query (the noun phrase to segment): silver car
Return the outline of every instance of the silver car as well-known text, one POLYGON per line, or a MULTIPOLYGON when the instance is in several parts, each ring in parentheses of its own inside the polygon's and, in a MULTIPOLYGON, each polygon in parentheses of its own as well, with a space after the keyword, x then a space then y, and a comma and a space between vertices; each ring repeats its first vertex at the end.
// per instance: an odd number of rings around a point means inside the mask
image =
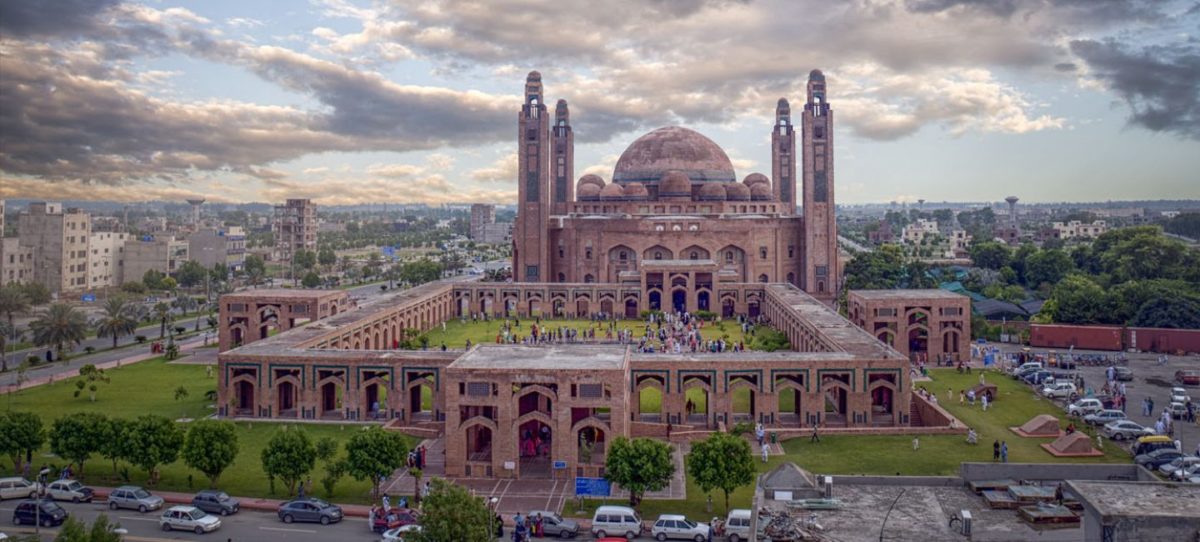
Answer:
POLYGON ((109 509, 116 510, 120 508, 131 509, 135 509, 142 513, 152 510, 160 509, 163 505, 164 501, 161 497, 153 495, 141 487, 135 486, 123 486, 113 489, 108 498, 109 509))
POLYGON ((579 525, 575 521, 561 517, 559 514, 547 511, 530 511, 527 515, 531 522, 536 516, 540 515, 542 520, 542 527, 543 531, 546 536, 556 536, 562 538, 571 538, 577 536, 579 532, 579 525))
POLYGON ((190 531, 200 534, 214 531, 222 525, 218 517, 206 513, 198 508, 191 506, 182 505, 172 507, 165 511, 160 518, 160 525, 163 531, 181 530, 190 531))
POLYGON ((696 542, 706 542, 710 535, 710 526, 692 521, 681 515, 661 515, 656 521, 651 530, 652 537, 661 542, 670 539, 694 540, 696 542))
POLYGON ((27 498, 36 498, 38 493, 39 485, 20 477, 7 477, 5 478, 0 478, 0 500, 6 499, 27 498))
POLYGON ((71 501, 75 503, 84 502, 91 502, 94 495, 92 489, 84 486, 77 480, 57 480, 49 484, 47 488, 47 494, 52 498, 56 500, 71 501))

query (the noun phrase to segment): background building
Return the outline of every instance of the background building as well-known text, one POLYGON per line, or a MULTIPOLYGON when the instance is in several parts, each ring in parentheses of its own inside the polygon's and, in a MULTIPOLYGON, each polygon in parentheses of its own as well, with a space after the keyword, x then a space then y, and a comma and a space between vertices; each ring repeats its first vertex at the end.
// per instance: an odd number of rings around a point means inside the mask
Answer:
POLYGON ((494 224, 496 215, 495 209, 495 205, 487 204, 473 204, 470 211, 471 215, 470 230, 471 238, 477 241, 482 241, 485 234, 485 228, 489 225, 494 224))
POLYGON ((284 262, 290 262, 296 251, 301 250, 315 251, 317 247, 317 235, 318 225, 316 215, 317 206, 310 199, 288 199, 285 204, 275 206, 273 228, 275 239, 275 249, 273 253, 273 260, 284 262))
POLYGON ((63 209, 62 204, 54 202, 38 202, 30 204, 28 209, 19 216, 19 234, 20 244, 31 249, 33 258, 33 280, 44 285, 52 292, 82 291, 88 287, 88 248, 90 224, 90 215, 77 209, 63 209))
POLYGON ((188 252, 189 258, 210 269, 218 263, 223 263, 232 271, 240 270, 244 266, 245 252, 245 233, 241 227, 234 226, 222 229, 206 229, 195 232, 188 237, 188 252))
POLYGON ((4 238, 0 244, 0 285, 33 281, 33 248, 20 244, 20 239, 16 237, 4 238))
POLYGON ((188 252, 188 241, 178 240, 171 236, 146 236, 138 239, 129 239, 125 246, 125 258, 123 282, 134 282, 141 281, 148 270, 155 270, 170 275, 176 271, 180 265, 189 259, 188 252))
POLYGON ((123 232, 93 232, 89 238, 88 289, 103 288, 121 285, 124 281, 124 259, 125 245, 128 239, 128 234, 123 232))

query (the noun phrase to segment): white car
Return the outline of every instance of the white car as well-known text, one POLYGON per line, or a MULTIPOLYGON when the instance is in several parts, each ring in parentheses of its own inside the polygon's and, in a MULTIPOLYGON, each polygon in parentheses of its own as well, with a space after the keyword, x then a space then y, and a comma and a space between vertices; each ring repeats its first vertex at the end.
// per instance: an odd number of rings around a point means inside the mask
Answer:
POLYGON ((1182 419, 1186 417, 1187 409, 1185 404, 1180 402, 1173 402, 1168 406, 1171 416, 1175 419, 1182 419))
POLYGON ((705 542, 711 534, 709 525, 694 522, 681 515, 661 515, 656 521, 651 530, 652 537, 661 542, 670 539, 693 540, 697 542, 705 542))
POLYGON ((1176 402, 1185 404, 1191 401, 1190 397, 1187 393, 1186 389, 1179 387, 1174 387, 1171 391, 1171 395, 1170 402, 1174 403, 1176 402))
POLYGON ((1105 436, 1111 440, 1135 440, 1143 436, 1155 435, 1155 429, 1149 428, 1127 419, 1110 422, 1105 424, 1102 431, 1105 436))
POLYGON ((172 507, 166 510, 160 518, 160 525, 163 531, 182 530, 192 531, 199 534, 215 531, 222 525, 218 517, 208 514, 196 507, 182 505, 172 507))
POLYGON ((1042 395, 1049 398, 1066 398, 1077 391, 1074 384, 1070 382, 1057 382, 1044 387, 1041 391, 1042 395))
POLYGON ((1104 409, 1103 404, 1099 399, 1091 398, 1083 398, 1068 406, 1068 414, 1072 416, 1084 416, 1098 412, 1104 409))
POLYGON ((417 524, 410 524, 385 531, 382 535, 381 542, 404 542, 405 535, 422 531, 421 530, 421 526, 417 524))
POLYGON ((1176 473, 1188 468, 1200 465, 1200 457, 1194 456, 1183 456, 1178 459, 1162 465, 1158 469, 1162 474, 1172 478, 1176 478, 1176 473))
POLYGON ((1192 463, 1170 473, 1169 477, 1173 480, 1185 481, 1193 478, 1200 477, 1200 464, 1192 463))
POLYGON ((92 489, 84 486, 76 480, 58 480, 51 483, 47 486, 47 492, 51 498, 55 500, 70 501, 75 503, 84 502, 92 502, 94 495, 92 489))

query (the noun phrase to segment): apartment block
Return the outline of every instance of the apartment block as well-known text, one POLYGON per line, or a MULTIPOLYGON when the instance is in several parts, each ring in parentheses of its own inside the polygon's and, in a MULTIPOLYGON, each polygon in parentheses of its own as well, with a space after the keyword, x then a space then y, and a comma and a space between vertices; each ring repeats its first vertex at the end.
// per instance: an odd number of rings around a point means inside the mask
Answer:
POLYGON ((28 210, 20 214, 18 226, 20 245, 31 248, 33 257, 33 280, 44 285, 52 292, 82 291, 88 287, 88 246, 90 231, 90 216, 78 209, 64 209, 59 202, 37 202, 30 204, 28 210))
POLYGON ((171 236, 144 236, 140 238, 126 240, 125 246, 125 258, 123 282, 134 282, 141 281, 147 271, 154 270, 167 274, 173 274, 185 262, 189 259, 189 243, 185 240, 178 240, 171 236))
POLYGON ((93 232, 89 238, 88 285, 89 289, 103 288, 121 285, 124 281, 124 262, 125 246, 130 234, 123 232, 93 232))
POLYGON ((0 286, 16 283, 28 282, 33 280, 33 251, 32 247, 21 245, 18 237, 3 238, 0 244, 0 286))
POLYGON ((207 268, 211 268, 218 263, 224 263, 232 272, 241 269, 244 264, 246 249, 246 237, 243 228, 237 226, 220 229, 203 229, 188 236, 189 258, 196 261, 207 268))
POLYGON ((483 242, 486 227, 491 224, 495 224, 495 205, 487 204, 472 204, 471 209, 470 236, 474 240, 483 242))
POLYGON ((317 233, 318 225, 316 216, 317 206, 310 199, 288 199, 285 204, 275 206, 273 228, 275 239, 275 249, 272 254, 274 261, 289 262, 298 250, 306 250, 315 251, 317 247, 317 233))

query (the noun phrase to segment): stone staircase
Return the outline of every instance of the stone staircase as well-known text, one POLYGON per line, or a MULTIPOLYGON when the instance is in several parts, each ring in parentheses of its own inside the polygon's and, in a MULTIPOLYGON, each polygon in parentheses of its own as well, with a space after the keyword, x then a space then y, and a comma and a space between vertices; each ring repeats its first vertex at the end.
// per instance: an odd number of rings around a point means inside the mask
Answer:
POLYGON ((915 403, 910 403, 910 426, 915 427, 920 427, 924 425, 921 417, 920 412, 915 403))

